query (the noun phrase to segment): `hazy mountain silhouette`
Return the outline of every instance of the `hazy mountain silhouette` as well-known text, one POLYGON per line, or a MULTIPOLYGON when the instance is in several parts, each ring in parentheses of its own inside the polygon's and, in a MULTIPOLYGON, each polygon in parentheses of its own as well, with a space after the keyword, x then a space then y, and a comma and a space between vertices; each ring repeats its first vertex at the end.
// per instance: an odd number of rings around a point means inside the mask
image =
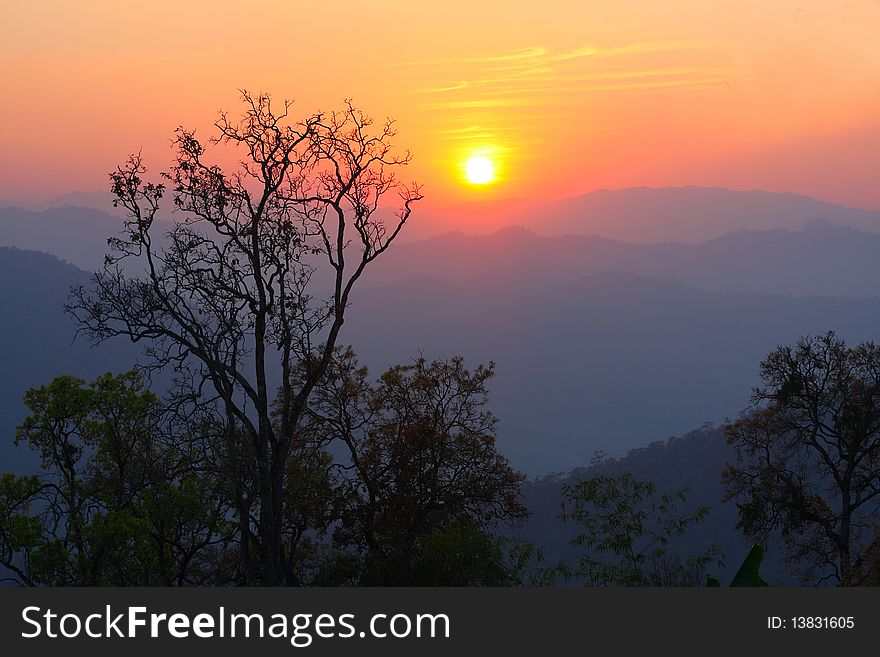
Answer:
MULTIPOLYGON (((749 386, 755 382, 757 360, 777 343, 788 341, 808 330, 819 331, 832 324, 853 341, 869 336, 880 321, 880 301, 787 297, 702 291, 673 281, 610 272, 558 286, 550 293, 493 303, 471 288, 425 277, 361 291, 346 327, 345 341, 353 343, 376 375, 389 363, 408 361, 423 347, 426 356, 464 353, 472 365, 494 358, 499 373, 492 385, 492 408, 501 418, 498 447, 531 475, 576 469, 572 474, 546 477, 524 484, 524 502, 534 515, 517 534, 545 548, 548 563, 571 555, 567 544, 574 532, 557 519, 561 485, 571 477, 626 470, 666 491, 689 487, 687 508, 704 505, 714 507, 706 523, 688 532, 687 547, 696 548, 715 542, 727 552, 728 564, 712 572, 728 579, 748 545, 735 531, 736 511, 732 504, 721 505, 720 469, 731 456, 718 430, 701 430, 667 442, 654 442, 710 420, 732 415, 745 404, 749 386), (584 469, 597 449, 621 455, 636 447, 622 458, 584 469)), ((72 342, 74 327, 61 310, 70 286, 86 281, 89 274, 46 254, 0 247, 0 360, 4 363, 0 385, 0 455, 6 471, 34 467, 34 454, 12 446, 15 425, 25 416, 21 396, 27 387, 43 384, 65 372, 90 378, 103 371, 128 369, 137 357, 134 345, 114 341, 92 350, 84 341, 72 342)), ((764 573, 775 580, 784 578, 771 555, 764 573)))
MULTIPOLYGON (((738 514, 734 501, 723 502, 726 492, 720 477, 724 465, 735 460, 733 449, 727 445, 720 428, 708 426, 671 439, 656 441, 645 447, 633 449, 624 456, 570 472, 526 481, 523 485, 523 501, 532 514, 522 528, 515 532, 517 536, 543 548, 547 565, 566 559, 570 564, 577 553, 568 543, 576 533, 576 528, 559 520, 560 506, 563 500, 562 486, 579 478, 630 472, 638 480, 655 482, 658 492, 670 494, 686 488, 686 501, 677 507, 680 512, 690 512, 700 507, 709 507, 711 511, 704 522, 690 527, 685 537, 673 539, 672 546, 686 555, 696 553, 714 544, 722 550, 726 560, 721 568, 713 564, 709 570, 713 576, 729 582, 750 548, 750 542, 737 531, 738 514)), ((771 583, 793 584, 795 580, 782 568, 782 551, 771 545, 761 571, 771 583)))
MULTIPOLYGON (((650 245, 620 242, 596 236, 541 237, 523 228, 506 228, 489 235, 477 236, 449 233, 427 240, 396 245, 367 272, 368 282, 377 285, 423 276, 475 286, 498 298, 511 298, 588 275, 615 270, 668 277, 705 288, 805 295, 878 296, 875 281, 880 280, 880 235, 832 225, 824 220, 814 220, 801 230, 740 231, 700 244, 665 243, 650 245)), ((47 252, 87 270, 99 268, 107 251, 107 238, 120 232, 122 219, 96 210, 67 206, 38 212, 13 208, 0 208, 0 245, 47 252)))
MULTIPOLYGON (((536 293, 523 292, 517 298, 495 299, 476 286, 422 277, 390 285, 358 290, 343 334, 344 342, 353 344, 375 375, 390 364, 409 361, 423 351, 427 357, 462 353, 472 365, 494 359, 499 371, 492 385, 492 408, 501 419, 499 445, 518 467, 535 474, 568 469, 588 462, 597 449, 616 455, 661 437, 679 434, 706 421, 733 416, 746 404, 760 358, 780 343, 788 343, 805 333, 835 328, 849 341, 873 338, 880 323, 880 301, 821 297, 793 297, 702 290, 670 280, 612 272, 586 277, 536 293)), ((85 281, 86 273, 44 254, 0 248, 0 266, 5 275, 0 290, 0 354, 5 374, 0 392, 0 426, 11 441, 14 424, 21 419, 20 395, 27 387, 44 383, 62 372, 91 376, 105 370, 126 370, 135 362, 136 347, 120 341, 91 350, 85 342, 72 342, 74 328, 61 310, 70 285, 85 281)))
POLYGON ((670 280, 613 272, 588 277, 533 295, 497 302, 474 287, 425 278, 359 291, 345 328, 344 341, 352 343, 374 372, 388 364, 409 360, 422 351, 429 357, 461 352, 471 364, 494 360, 499 371, 492 385, 492 408, 501 418, 499 447, 517 466, 532 474, 565 469, 588 462, 597 449, 617 455, 661 437, 678 434, 705 423, 735 416, 747 403, 751 387, 756 384, 759 359, 779 344, 794 342, 801 335, 836 328, 846 340, 859 341, 875 337, 880 320, 880 300, 855 300, 827 297, 797 297, 701 290, 670 280))
POLYGON ((672 278, 706 289, 801 295, 830 295, 856 297, 880 297, 880 234, 868 233, 845 227, 836 227, 817 219, 800 230, 740 231, 696 245, 667 243, 651 245, 618 242, 596 236, 541 237, 523 228, 506 228, 487 236, 470 236, 454 232, 428 240, 398 245, 366 275, 372 284, 385 284, 417 276, 431 277, 481 291, 492 298, 513 298, 529 292, 535 293, 582 276, 614 271, 672 278))
POLYGON ((121 208, 114 208, 113 203, 115 197, 110 191, 95 191, 91 192, 75 191, 57 196, 45 201, 35 202, 29 202, 6 200, 0 200, 0 207, 7 207, 12 206, 36 212, 40 212, 51 209, 56 209, 71 206, 88 209, 93 209, 113 215, 125 216, 125 210, 121 208))
POLYGON ((580 234, 596 234, 616 240, 645 243, 670 242, 697 243, 743 229, 798 229, 811 219, 823 219, 832 224, 849 226, 880 233, 880 212, 854 209, 792 194, 761 191, 736 191, 718 187, 694 187, 632 188, 621 190, 603 190, 541 206, 539 217, 531 211, 511 216, 512 223, 522 224, 543 235, 580 234))
POLYGON ((32 211, 14 207, 0 207, 0 245, 46 252, 85 269, 93 270, 100 266, 107 251, 107 238, 118 234, 122 227, 121 218, 93 209, 73 206, 65 206, 41 211, 32 211))
MULTIPOLYGON (((377 374, 388 365, 409 360, 422 350, 429 356, 465 355, 470 363, 497 361, 499 374, 493 384, 493 408, 502 420, 499 445, 517 466, 535 474, 587 463, 597 448, 619 455, 632 447, 736 414, 746 403, 761 358, 778 344, 834 328, 851 342, 876 337, 880 308, 875 287, 880 273, 880 236, 815 220, 802 230, 743 230, 700 244, 631 244, 594 236, 541 237, 520 228, 480 237, 451 233, 418 243, 399 244, 375 264, 358 290, 343 335, 377 374)), ((120 343, 91 352, 84 343, 70 344, 74 328, 60 311, 70 284, 84 280, 86 274, 46 256, 3 249, 4 285, 0 299, 6 318, 0 354, 13 374, 5 377, 0 421, 7 430, 20 418, 15 412, 22 390, 64 372, 92 374, 105 369, 124 370, 133 364, 135 349, 120 343)), ((92 210, 65 208, 37 213, 0 208, 0 241, 43 249, 90 268, 102 261, 108 235, 118 230, 119 218, 92 210)))
POLYGON ((23 447, 16 450, 13 446, 16 424, 22 420, 26 409, 21 402, 23 393, 30 387, 46 384, 54 377, 63 374, 73 374, 89 378, 109 370, 120 371, 128 369, 134 364, 137 352, 131 345, 120 342, 93 349, 84 341, 73 342, 75 327, 63 311, 69 287, 87 282, 88 273, 46 254, 0 247, 0 332, 0 361, 2 368, 0 379, 0 459, 6 471, 18 469, 24 462, 33 463, 34 456, 23 447))
POLYGON ((123 217, 91 208, 68 205, 35 211, 12 206, 0 207, 0 246, 46 252, 86 270, 96 270, 101 266, 108 251, 107 239, 117 235, 123 228, 123 217))
MULTIPOLYGON (((832 225, 849 226, 871 232, 880 232, 880 211, 859 210, 792 194, 703 187, 669 187, 602 190, 558 201, 542 202, 512 199, 464 203, 449 207, 421 205, 401 236, 402 241, 411 242, 437 236, 452 230, 473 234, 487 234, 509 225, 520 225, 540 235, 595 235, 620 241, 648 244, 667 242, 698 243, 740 230, 799 229, 813 219, 823 219, 832 225)), ((46 251, 82 266, 93 267, 95 249, 101 249, 110 234, 101 229, 101 222, 116 226, 124 211, 112 208, 112 196, 107 192, 74 192, 43 203, 18 203, 0 200, 0 230, 9 219, 29 222, 37 226, 54 221, 67 215, 83 224, 75 242, 68 247, 60 240, 42 243, 38 239, 14 244, 0 232, 0 245, 17 246, 46 251), (20 209, 43 215, 35 217, 20 209)), ((167 212, 173 208, 169 200, 167 212)))
POLYGON ((466 203, 444 208, 428 205, 420 207, 404 236, 407 241, 419 240, 451 231, 485 234, 509 225, 521 225, 541 235, 554 236, 570 234, 600 236, 621 241, 644 243, 674 242, 699 243, 737 230, 798 229, 812 219, 824 219, 834 225, 844 225, 880 233, 880 211, 854 209, 793 194, 758 191, 737 191, 724 188, 691 186, 655 188, 644 187, 597 191, 560 200, 547 202, 504 200, 466 203))

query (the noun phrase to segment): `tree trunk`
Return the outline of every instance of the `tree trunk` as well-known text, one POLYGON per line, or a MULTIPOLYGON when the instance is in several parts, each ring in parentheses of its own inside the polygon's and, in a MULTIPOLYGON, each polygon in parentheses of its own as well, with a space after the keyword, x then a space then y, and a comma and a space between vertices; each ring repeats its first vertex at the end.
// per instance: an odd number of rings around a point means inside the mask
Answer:
POLYGON ((278 574, 278 561, 277 557, 280 546, 280 541, 276 541, 275 536, 280 536, 280 521, 275 512, 275 487, 272 480, 268 451, 268 438, 265 434, 265 430, 261 429, 259 442, 258 465, 258 471, 260 502, 260 516, 258 526, 258 532, 260 543, 260 560, 261 566, 260 583, 265 586, 275 586, 279 585, 278 574))

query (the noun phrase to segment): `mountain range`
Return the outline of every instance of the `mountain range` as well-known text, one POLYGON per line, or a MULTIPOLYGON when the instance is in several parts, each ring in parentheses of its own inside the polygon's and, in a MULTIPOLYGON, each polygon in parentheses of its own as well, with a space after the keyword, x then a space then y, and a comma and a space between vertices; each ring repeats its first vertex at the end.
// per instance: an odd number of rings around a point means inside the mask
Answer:
MULTIPOLYGON (((641 207, 649 196, 661 207, 694 205, 693 198, 727 198, 731 206, 745 208, 768 199, 789 209, 761 223, 752 214, 725 223, 728 233, 695 243, 700 221, 692 216, 693 231, 682 242, 635 243, 589 234, 543 236, 522 227, 502 229, 486 235, 447 234, 396 245, 370 268, 355 295, 342 335, 377 377, 386 366, 419 357, 465 356, 470 365, 494 360, 498 373, 491 387, 492 409, 500 418, 498 445, 515 466, 533 475, 568 470, 588 462, 598 449, 619 456, 636 447, 736 415, 747 405, 760 359, 777 345, 794 341, 801 335, 834 329, 851 342, 877 338, 880 321, 880 234, 873 232, 873 213, 831 206, 799 197, 688 188, 681 190, 617 191, 616 207, 641 207)), ((86 208, 61 207, 37 212, 0 207, 0 244, 48 252, 79 267, 40 253, 0 248, 2 330, 0 352, 5 374, 0 391, 0 430, 9 437, 24 412, 19 401, 24 390, 66 372, 90 377, 101 371, 129 369, 138 353, 131 345, 114 343, 93 349, 73 338, 74 328, 61 309, 69 287, 87 279, 87 270, 100 265, 108 236, 120 228, 121 219, 86 208)), ((656 223, 657 219, 631 217, 632 226, 656 223)), ((547 226, 563 215, 547 214, 547 226)))
MULTIPOLYGON (((611 476, 624 472, 630 473, 636 480, 654 483, 657 494, 672 496, 681 490, 685 499, 676 503, 675 514, 688 515, 700 508, 708 508, 709 512, 703 521, 688 528, 684 536, 671 538, 670 548, 685 557, 694 556, 714 547, 722 554, 722 563, 715 562, 708 565, 706 573, 727 583, 732 578, 751 546, 751 542, 736 529, 738 514, 735 501, 728 499, 721 475, 725 465, 736 461, 735 449, 727 444, 721 428, 706 425, 683 435, 633 449, 619 458, 603 459, 589 466, 578 468, 568 473, 531 479, 523 483, 523 501, 531 514, 524 524, 510 533, 516 537, 542 547, 544 567, 563 562, 574 565, 579 549, 569 544, 578 532, 577 527, 560 519, 561 506, 564 500, 564 487, 579 480, 597 476, 611 476)), ((771 541, 761 568, 762 575, 773 585, 792 585, 798 582, 785 566, 782 546, 771 541)))
POLYGON ((492 360, 498 367, 492 387, 492 408, 501 419, 499 446, 515 465, 531 474, 564 470, 589 461, 597 449, 619 456, 629 448, 685 432, 708 421, 718 422, 736 415, 747 405, 752 387, 758 383, 758 361, 777 345, 795 341, 801 335, 835 329, 848 341, 875 339, 880 321, 880 300, 793 296, 704 290, 674 280, 607 271, 516 298, 495 301, 481 289, 430 279, 417 279, 360 291, 353 303, 342 340, 352 343, 374 372, 390 363, 405 362, 423 353, 430 358, 462 353, 470 364, 492 360))
POLYGON ((880 296, 880 257, 880 235, 846 227, 836 227, 823 220, 814 220, 801 229, 741 230, 699 244, 667 243, 649 245, 620 242, 603 237, 574 235, 542 237, 520 227, 505 228, 489 235, 479 236, 451 233, 422 241, 396 245, 366 273, 365 280, 372 285, 382 285, 420 277, 436 279, 481 290, 495 298, 514 298, 579 278, 611 271, 670 278, 704 289, 812 296, 840 296, 863 298, 880 296))
MULTIPOLYGON (((541 236, 593 235, 620 242, 647 244, 679 243, 697 244, 738 231, 797 230, 817 220, 831 226, 849 226, 864 232, 880 233, 880 211, 856 209, 824 202, 798 195, 760 191, 739 191, 709 187, 668 187, 604 190, 557 201, 540 202, 514 199, 468 203, 449 207, 419 205, 400 238, 401 243, 419 241, 453 231, 485 235, 509 226, 521 226, 541 236)), ((107 238, 122 229, 123 210, 113 207, 109 192, 78 193, 61 196, 42 203, 17 203, 13 201, 0 201, 0 229, 4 234, 0 244, 46 251, 89 270, 101 265, 107 238)), ((170 219, 169 211, 160 217, 170 219)))
POLYGON ((833 225, 854 227, 865 231, 880 232, 880 211, 851 208, 793 194, 752 190, 744 191, 715 187, 645 187, 610 190, 604 189, 573 197, 549 201, 504 200, 462 204, 445 208, 427 206, 418 208, 411 225, 407 229, 407 239, 422 239, 452 230, 468 233, 487 233, 509 225, 520 225, 540 235, 553 236, 572 234, 600 236, 624 242, 653 243, 672 242, 699 243, 738 230, 799 229, 810 220, 823 219, 833 225))
POLYGON ((85 340, 75 340, 75 327, 62 310, 70 287, 87 283, 88 273, 47 254, 0 247, 0 368, 0 461, 3 465, 0 471, 19 470, 26 464, 33 465, 35 457, 26 447, 13 447, 16 426, 25 416, 26 411, 21 398, 28 388, 45 384, 58 375, 69 374, 90 378, 107 371, 124 371, 135 363, 137 351, 124 342, 108 343, 93 349, 85 340))

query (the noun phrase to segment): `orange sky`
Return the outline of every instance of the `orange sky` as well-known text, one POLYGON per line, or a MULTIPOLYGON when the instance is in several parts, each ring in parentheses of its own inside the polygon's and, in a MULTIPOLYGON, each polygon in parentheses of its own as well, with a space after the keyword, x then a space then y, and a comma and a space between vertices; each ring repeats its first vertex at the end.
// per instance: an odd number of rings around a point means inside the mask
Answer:
POLYGON ((475 198, 558 198, 605 187, 694 184, 790 191, 857 206, 880 207, 880 1, 698 0, 483 1, 259 2, 3 2, 0 11, 0 84, 0 199, 42 200, 68 191, 106 189, 106 173, 132 151, 142 147, 148 162, 161 169, 169 160, 168 138, 180 123, 207 133, 218 108, 237 110, 238 87, 295 99, 301 114, 336 106, 347 96, 376 117, 393 116, 399 120, 398 143, 411 149, 415 158, 407 176, 422 182, 432 204, 452 204, 475 198), (479 151, 495 161, 498 183, 476 187, 463 182, 465 159, 479 151))

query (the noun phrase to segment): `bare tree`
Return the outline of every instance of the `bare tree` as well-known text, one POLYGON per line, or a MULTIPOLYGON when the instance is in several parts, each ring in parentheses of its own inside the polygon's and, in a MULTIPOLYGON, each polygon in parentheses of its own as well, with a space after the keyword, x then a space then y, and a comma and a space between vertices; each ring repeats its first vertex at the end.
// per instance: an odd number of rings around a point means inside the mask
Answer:
POLYGON ((289 103, 274 112, 269 96, 242 93, 246 108, 239 121, 222 112, 215 126, 219 134, 208 143, 236 151, 242 160, 231 172, 208 160, 206 149, 192 130, 178 129, 175 140, 176 158, 163 183, 145 182, 146 168, 137 154, 111 174, 112 193, 129 214, 124 235, 110 240, 111 252, 90 286, 74 289, 68 308, 84 333, 97 342, 121 335, 135 342, 146 341, 150 367, 172 367, 190 396, 215 404, 225 428, 226 449, 232 468, 248 469, 253 485, 240 485, 235 492, 240 538, 240 554, 246 582, 273 585, 292 582, 293 574, 285 572, 282 545, 285 472, 295 433, 311 393, 330 363, 353 288, 369 264, 386 251, 409 219, 413 204, 421 198, 420 187, 398 183, 393 170, 409 162, 409 153, 395 155, 391 142, 396 130, 390 120, 378 127, 348 101, 341 112, 314 114, 299 122, 288 119, 289 103), (157 219, 167 182, 180 218, 163 237, 157 219), (399 196, 399 207, 390 219, 381 219, 380 201, 390 194, 399 196), (143 275, 132 275, 131 260, 143 267, 143 275))

